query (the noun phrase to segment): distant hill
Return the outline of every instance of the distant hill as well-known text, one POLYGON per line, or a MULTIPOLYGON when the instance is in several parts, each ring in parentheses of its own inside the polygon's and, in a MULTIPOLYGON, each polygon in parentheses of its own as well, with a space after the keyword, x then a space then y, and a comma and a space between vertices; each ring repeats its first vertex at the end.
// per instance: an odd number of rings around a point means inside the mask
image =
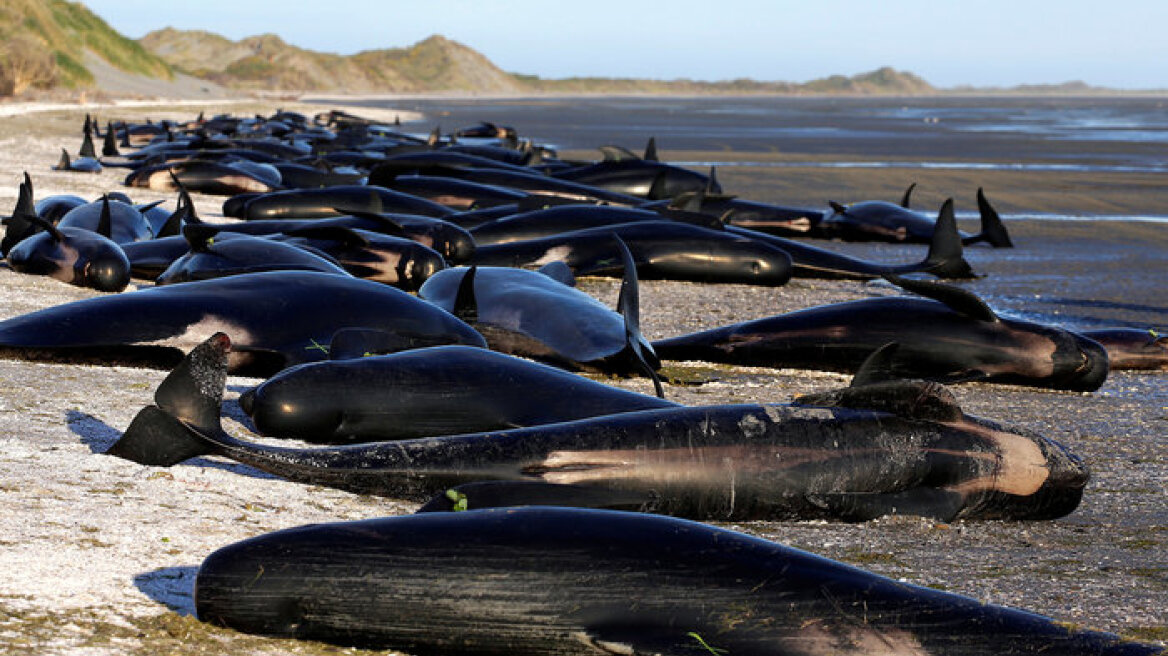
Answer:
POLYGON ((62 0, 3 0, 0 4, 0 95, 20 93, 29 88, 49 88, 57 86, 75 88, 93 85, 95 78, 87 63, 96 59, 118 71, 163 80, 172 80, 173 72, 168 64, 135 41, 120 34, 81 4, 62 0))
POLYGON ((451 91, 483 93, 647 93, 700 94, 759 93, 930 94, 938 91, 915 75, 885 68, 853 77, 835 76, 802 84, 743 79, 712 82, 707 81, 585 77, 554 79, 504 72, 477 51, 436 34, 410 47, 367 51, 348 56, 317 52, 293 46, 273 35, 254 36, 235 42, 209 32, 166 29, 151 32, 140 40, 142 45, 185 73, 237 89, 340 91, 355 93, 385 93, 451 91))
POLYGON ((275 35, 252 36, 236 42, 208 32, 167 29, 150 32, 140 40, 142 45, 181 71, 236 89, 331 91, 358 93, 390 93, 440 91, 506 93, 522 91, 524 85, 514 76, 505 73, 476 51, 441 36, 432 36, 410 47, 366 51, 349 56, 311 51, 288 44, 275 35))

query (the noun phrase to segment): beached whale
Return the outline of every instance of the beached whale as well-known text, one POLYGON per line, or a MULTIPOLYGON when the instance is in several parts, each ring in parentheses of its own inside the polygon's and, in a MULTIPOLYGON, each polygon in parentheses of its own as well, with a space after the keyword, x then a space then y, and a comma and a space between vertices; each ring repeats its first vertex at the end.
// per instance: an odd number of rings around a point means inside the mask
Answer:
POLYGON ((1121 328, 1078 331, 1082 335, 1099 343, 1107 350, 1110 368, 1114 370, 1168 370, 1168 334, 1149 329, 1121 328))
POLYGON ((293 189, 227 199, 222 207, 224 216, 253 220, 296 218, 315 218, 328 217, 357 212, 375 213, 396 212, 441 218, 453 213, 451 209, 429 200, 373 185, 371 180, 370 185, 342 185, 317 189, 293 189))
MULTIPOLYGON (((880 240, 898 242, 928 242, 932 237, 935 221, 909 208, 907 202, 914 186, 909 186, 900 205, 884 201, 865 201, 845 206, 835 202, 830 203, 831 209, 816 226, 813 235, 850 240, 880 240)), ((994 247, 1013 247, 1007 231, 998 214, 986 197, 982 188, 977 189, 977 200, 982 230, 975 234, 962 234, 962 242, 966 244, 985 242, 994 247)))
MULTIPOLYGON (((662 390, 654 372, 661 364, 639 329, 639 285, 636 268, 628 248, 619 238, 611 237, 621 260, 623 277, 616 313, 587 294, 554 277, 555 273, 547 268, 536 271, 503 267, 477 267, 450 269, 436 274, 419 289, 420 297, 452 313, 477 328, 494 350, 535 359, 574 369, 622 374, 640 373, 653 379, 660 396, 662 390)), ((561 263, 547 265, 553 269, 561 263)))
POLYGON ((663 220, 621 224, 574 231, 543 238, 478 247, 471 261, 475 264, 512 267, 539 266, 555 261, 565 262, 576 275, 618 276, 624 271, 611 235, 617 235, 627 244, 634 257, 639 277, 647 279, 664 279, 779 286, 790 280, 792 266, 790 256, 779 248, 745 237, 674 221, 663 220))
POLYGON ((267 376, 288 366, 326 359, 328 342, 337 330, 353 327, 376 328, 396 336, 401 348, 451 343, 487 346, 481 335, 448 313, 395 288, 346 276, 314 272, 274 271, 157 287, 71 302, 0 321, 0 356, 11 358, 170 368, 182 360, 184 353, 220 330, 231 330, 238 345, 231 362, 231 371, 267 376))
POLYGON ((268 271, 311 271, 346 276, 351 275, 334 260, 291 244, 242 234, 231 234, 230 238, 219 240, 217 229, 207 224, 189 223, 183 227, 183 236, 189 251, 175 259, 155 280, 158 285, 181 283, 268 271))
POLYGON ((662 360, 699 360, 755 366, 769 366, 853 372, 877 349, 892 341, 901 345, 888 374, 904 378, 924 378, 944 382, 991 381, 1079 391, 1093 391, 1102 385, 1109 371, 1107 352, 1097 342, 1061 328, 999 317, 978 296, 958 287, 936 282, 886 276, 890 281, 924 298, 900 296, 865 299, 816 307, 655 341, 653 347, 662 360))
POLYGON ((22 273, 48 276, 70 284, 106 292, 120 292, 130 283, 130 263, 122 248, 108 237, 110 227, 107 213, 97 232, 75 227, 58 227, 34 215, 25 215, 22 219, 42 230, 16 243, 7 254, 6 260, 13 270, 22 273))
MULTIPOLYGON (((239 402, 261 434, 325 444, 336 444, 403 439, 531 426, 622 412, 678 406, 665 400, 605 385, 563 370, 481 348, 451 345, 307 364, 287 369, 240 396, 239 402)), ((329 351, 338 350, 336 338, 329 351)))
MULTIPOLYGON (((919 515, 949 521, 961 518, 1045 519, 1063 516, 1078 507, 1089 474, 1083 463, 1059 444, 1027 432, 965 415, 947 390, 937 384, 908 381, 858 386, 826 397, 832 405, 733 405, 652 409, 517 429, 335 447, 278 448, 232 438, 220 428, 220 411, 231 341, 219 332, 191 352, 157 389, 154 404, 142 409, 108 453, 146 465, 169 466, 206 453, 220 455, 294 481, 393 498, 423 501, 456 486, 477 482, 494 488, 482 498, 500 505, 529 502, 531 483, 547 484, 540 495, 548 505, 617 507, 700 519, 745 520, 765 518, 863 520, 891 513, 919 515)), ((478 507, 478 495, 470 496, 467 507, 478 507)))
POLYGON ((251 538, 219 549, 204 559, 195 579, 195 609, 200 620, 246 632, 421 654, 610 655, 657 654, 665 656, 885 655, 1010 656, 1132 656, 1162 654, 1164 650, 1033 614, 891 579, 777 543, 729 530, 677 519, 611 511, 552 508, 516 509, 416 515, 296 527, 251 538))

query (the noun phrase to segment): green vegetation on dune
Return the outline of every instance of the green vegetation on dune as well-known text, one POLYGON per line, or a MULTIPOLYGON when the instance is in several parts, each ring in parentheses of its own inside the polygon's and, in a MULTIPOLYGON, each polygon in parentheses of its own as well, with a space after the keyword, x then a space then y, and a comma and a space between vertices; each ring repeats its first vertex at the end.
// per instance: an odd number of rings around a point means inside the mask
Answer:
POLYGON ((125 72, 169 80, 173 78, 171 66, 137 42, 120 34, 80 3, 63 0, 4 0, 0 8, 0 94, 18 94, 31 87, 49 88, 55 86, 75 88, 92 85, 96 80, 83 63, 87 57, 96 57, 125 72))

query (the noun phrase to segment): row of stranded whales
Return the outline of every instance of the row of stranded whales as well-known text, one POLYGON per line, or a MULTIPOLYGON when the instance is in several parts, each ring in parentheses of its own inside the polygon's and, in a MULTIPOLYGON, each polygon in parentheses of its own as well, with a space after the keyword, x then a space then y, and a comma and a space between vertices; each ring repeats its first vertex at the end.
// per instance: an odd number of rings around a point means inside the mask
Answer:
POLYGON ((217 454, 297 482, 420 502, 450 490, 466 495, 469 509, 492 505, 583 505, 647 511, 701 519, 821 518, 862 520, 894 513, 920 515, 946 521, 962 518, 1045 519, 1066 515, 1078 506, 1089 474, 1083 463, 1055 441, 964 414, 950 393, 938 384, 907 381, 858 386, 826 397, 835 405, 817 405, 814 397, 805 405, 738 405, 656 408, 507 430, 316 448, 271 447, 230 437, 219 422, 232 340, 220 332, 192 350, 155 391, 155 404, 142 409, 108 453, 146 465, 171 466, 198 455, 217 454), (471 483, 473 493, 457 489, 471 483))
POLYGON ((1163 649, 1033 614, 894 580, 743 533, 679 519, 613 511, 558 508, 522 508, 415 515, 294 527, 228 545, 207 556, 197 572, 194 597, 197 616, 204 621, 251 633, 421 654, 511 654, 532 656, 602 654, 770 656, 777 654, 870 656, 878 654, 1137 656, 1163 653, 1163 649))
MULTIPOLYGON (((973 278, 972 268, 964 259, 951 201, 944 205, 926 258, 918 263, 893 265, 867 261, 774 235, 725 224, 718 218, 681 209, 651 211, 643 209, 610 206, 568 205, 545 208, 517 214, 473 227, 470 232, 478 246, 509 244, 536 239, 542 239, 586 229, 669 218, 737 236, 746 237, 776 246, 788 254, 792 261, 792 277, 870 279, 889 273, 897 274, 923 272, 946 278, 973 278)), ((695 247, 692 257, 700 257, 695 247)))
MULTIPOLYGON (((296 115, 201 122, 202 135, 177 137, 172 126, 122 127, 122 134, 167 136, 126 159, 139 169, 126 179, 181 193, 179 212, 137 207, 154 236, 183 233, 190 260, 215 256, 218 271, 232 249, 261 248, 251 232, 314 249, 341 264, 341 250, 369 247, 365 226, 405 231, 412 211, 469 228, 481 241, 462 252, 471 269, 434 266, 407 282, 405 257, 380 256, 397 264, 397 282, 451 313, 361 285, 343 274, 261 273, 245 263, 236 276, 121 294, 124 304, 79 302, 0 322, 0 351, 25 357, 127 359, 164 367, 213 329, 232 333, 215 333, 181 360, 109 452, 145 464, 170 466, 201 454, 219 454, 295 481, 425 502, 418 517, 296 529, 229 547, 209 557, 199 573, 195 604, 202 619, 250 631, 428 653, 986 653, 1138 654, 1159 651, 1022 613, 896 583, 757 539, 644 512, 708 519, 817 518, 856 521, 894 513, 948 520, 967 518, 1049 519, 1075 510, 1089 474, 1082 462, 1052 440, 964 414, 950 393, 938 384, 896 379, 993 380, 1089 391, 1101 384, 1109 365, 1101 344, 1056 330, 999 318, 979 300, 955 288, 899 279, 892 274, 923 272, 945 278, 973 278, 961 241, 1011 245, 1000 220, 979 188, 982 234, 961 235, 949 200, 935 220, 862 202, 827 215, 743 201, 723 194, 715 178, 658 163, 653 142, 642 157, 612 148, 600 164, 562 162, 538 149, 503 148, 407 139, 393 130, 339 114, 327 123, 354 128, 343 135, 306 127, 296 115), (802 397, 795 404, 692 407, 607 386, 482 348, 488 346, 573 368, 653 375, 658 356, 639 332, 637 276, 780 285, 792 276, 868 279, 881 275, 935 300, 892 298, 885 309, 841 303, 837 321, 801 326, 836 336, 825 351, 797 342, 813 368, 860 369, 850 388, 802 397), (342 446, 277 449, 228 436, 219 423, 227 372, 274 376, 239 399, 260 433, 342 446), (888 265, 850 258, 781 238, 789 234, 930 242, 929 255, 919 263, 888 265), (573 299, 570 274, 624 276, 618 313, 573 299), (240 224, 205 224, 198 219, 183 186, 210 193, 244 192, 259 180, 267 186, 226 200, 223 214, 247 220, 240 224), (546 318, 557 315, 603 328, 586 340, 546 318), (433 569, 418 569, 418 558, 438 559, 448 584, 436 595, 433 569), (208 135, 220 126, 249 136, 233 143, 208 135), (283 190, 298 175, 305 186, 344 183, 325 189, 283 190), (497 263, 543 266, 542 273, 496 268, 497 263), (280 161, 312 151, 315 163, 280 161), (580 201, 609 203, 607 207, 555 206, 580 201), (104 324, 94 342, 79 329, 104 324), (597 586, 594 564, 609 564, 597 586), (544 220, 508 218, 526 211, 544 220), (901 331, 883 329, 899 315, 901 331), (917 314, 912 301, 934 304, 917 314)), ((785 339, 780 317, 763 326, 698 338, 738 357, 760 357, 746 345, 785 339)), ((1098 334, 1115 361, 1143 367, 1162 342, 1129 333, 1098 334)))

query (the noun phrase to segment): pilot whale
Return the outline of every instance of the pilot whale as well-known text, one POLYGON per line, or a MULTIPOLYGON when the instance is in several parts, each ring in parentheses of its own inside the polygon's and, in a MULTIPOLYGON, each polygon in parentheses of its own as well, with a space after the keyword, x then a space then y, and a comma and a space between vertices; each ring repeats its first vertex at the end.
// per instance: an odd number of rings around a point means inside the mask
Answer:
POLYGON ((194 598, 199 619, 246 632, 424 654, 564 656, 658 654, 666 656, 883 655, 1010 656, 1130 656, 1162 654, 1164 649, 1077 627, 1021 610, 986 604, 974 599, 893 580, 813 554, 731 530, 678 519, 612 511, 553 508, 522 508, 416 515, 294 527, 228 545, 207 556, 196 575, 194 598))

